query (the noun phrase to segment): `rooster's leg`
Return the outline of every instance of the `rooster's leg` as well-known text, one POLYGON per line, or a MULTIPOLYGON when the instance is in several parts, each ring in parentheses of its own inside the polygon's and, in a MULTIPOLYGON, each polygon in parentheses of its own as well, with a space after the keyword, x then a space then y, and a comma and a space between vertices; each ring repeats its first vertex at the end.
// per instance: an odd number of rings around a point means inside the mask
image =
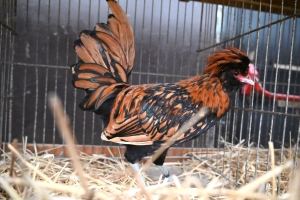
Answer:
POLYGON ((172 177, 169 171, 163 166, 158 165, 156 166, 160 169, 164 176, 166 181, 168 182, 172 182, 172 180, 173 182, 172 177))
POLYGON ((137 173, 141 183, 145 186, 146 186, 145 180, 143 176, 141 175, 141 171, 139 166, 138 163, 133 163, 135 164, 130 163, 130 165, 135 172, 137 173))

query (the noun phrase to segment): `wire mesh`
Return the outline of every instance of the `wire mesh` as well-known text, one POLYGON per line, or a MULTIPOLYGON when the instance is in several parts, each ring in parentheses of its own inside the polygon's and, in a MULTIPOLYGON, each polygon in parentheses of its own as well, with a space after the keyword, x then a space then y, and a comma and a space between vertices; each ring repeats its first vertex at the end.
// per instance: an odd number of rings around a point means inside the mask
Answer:
MULTIPOLYGON (((205 66, 205 61, 210 52, 230 45, 242 49, 247 52, 259 74, 260 82, 264 90, 288 95, 300 95, 300 60, 299 56, 300 32, 299 6, 296 1, 286 7, 283 0, 276 5, 266 1, 220 1, 190 2, 167 0, 120 0, 119 2, 126 12, 134 30, 135 38, 136 57, 130 83, 135 84, 167 82, 175 82, 202 72, 205 66)), ((98 117, 92 113, 80 111, 77 106, 85 93, 72 88, 69 66, 78 60, 71 45, 81 30, 93 28, 96 23, 106 21, 109 11, 105 1, 55 0, 28 0, 26 1, 6 1, 1 4, 0 49, 1 72, 0 142, 8 143, 14 138, 22 139, 26 135, 29 143, 50 144, 54 145, 62 143, 55 126, 54 120, 48 108, 47 101, 48 92, 54 91, 62 98, 66 113, 70 115, 73 132, 80 145, 116 145, 101 141, 102 123, 98 117)), ((195 140, 180 146, 192 149, 201 147, 214 148, 223 152, 224 140, 233 145, 245 140, 244 145, 248 147, 267 148, 267 141, 273 141, 276 148, 298 147, 300 135, 300 125, 299 102, 287 100, 279 101, 275 98, 269 98, 252 88, 250 94, 238 92, 230 112, 207 133, 195 140)))

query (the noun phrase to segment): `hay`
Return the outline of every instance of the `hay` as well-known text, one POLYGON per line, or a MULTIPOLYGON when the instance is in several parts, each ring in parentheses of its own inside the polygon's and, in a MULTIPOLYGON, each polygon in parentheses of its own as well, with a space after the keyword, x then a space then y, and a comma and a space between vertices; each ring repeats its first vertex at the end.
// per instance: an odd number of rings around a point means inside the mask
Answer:
MULTIPOLYGON (((228 148, 226 152, 215 153, 210 155, 210 159, 204 158, 208 155, 201 155, 194 153, 190 153, 191 159, 184 160, 183 162, 173 163, 173 167, 180 168, 183 173, 173 177, 174 183, 161 184, 158 179, 154 180, 145 173, 142 174, 147 182, 148 187, 144 188, 140 188, 138 183, 134 180, 135 174, 126 161, 124 161, 118 157, 106 157, 102 155, 87 155, 78 151, 78 157, 82 165, 82 172, 72 166, 71 158, 56 158, 53 154, 45 153, 41 155, 32 152, 24 148, 19 149, 20 153, 13 148, 10 144, 9 148, 13 151, 17 158, 16 158, 13 170, 13 178, 9 176, 10 172, 11 160, 13 153, 3 153, 0 163, 0 197, 11 197, 11 199, 114 199, 230 199, 274 199, 272 188, 277 189, 278 177, 274 175, 280 174, 280 186, 279 197, 282 199, 289 199, 292 195, 294 191, 289 190, 289 185, 293 172, 292 162, 288 161, 293 152, 290 150, 284 150, 284 162, 281 167, 279 162, 280 150, 274 150, 275 168, 266 173, 267 151, 263 149, 249 149, 238 146, 228 148), (86 191, 82 185, 78 175, 80 173, 83 175, 90 193, 87 196, 86 191), (234 187, 232 184, 237 178, 239 187, 234 187), (255 162, 257 150, 259 155, 258 164, 255 162), (258 168, 256 173, 258 178, 254 180, 256 164, 258 168), (203 185, 202 181, 204 178, 209 184, 203 185), (230 178, 232 182, 223 177, 222 175, 230 178), (262 190, 262 186, 266 186, 266 191, 262 190), (247 165, 245 158, 249 159, 247 165), (218 159, 218 163, 214 162, 218 159), (215 171, 219 169, 219 173, 215 171)), ((299 180, 293 180, 293 189, 299 184, 299 180)))
MULTIPOLYGON (((211 170, 218 174, 226 184, 222 183, 222 185, 230 188, 239 187, 254 181, 258 183, 256 179, 258 177, 265 176, 267 171, 275 168, 275 166, 281 166, 291 161, 295 163, 299 163, 299 156, 296 152, 295 148, 293 149, 273 149, 273 144, 269 143, 271 149, 249 148, 245 148, 240 144, 233 146, 226 143, 226 151, 218 153, 199 155, 193 153, 187 154, 195 160, 199 160, 199 162, 195 162, 194 167, 199 163, 205 163, 201 170, 211 170), (297 160, 295 157, 297 155, 297 160)), ((270 196, 277 196, 274 194, 284 194, 288 191, 289 182, 293 175, 294 169, 292 168, 281 171, 280 176, 274 176, 266 182, 260 185, 259 190, 270 196), (277 191, 277 186, 279 186, 279 191, 277 191)))

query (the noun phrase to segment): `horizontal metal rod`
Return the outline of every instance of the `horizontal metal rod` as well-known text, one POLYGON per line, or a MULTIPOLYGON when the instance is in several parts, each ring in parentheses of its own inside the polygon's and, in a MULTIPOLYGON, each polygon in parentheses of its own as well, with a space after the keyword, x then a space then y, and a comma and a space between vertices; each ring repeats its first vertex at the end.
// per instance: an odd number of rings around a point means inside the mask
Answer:
MULTIPOLYGON (((15 63, 7 62, 0 62, 2 64, 13 64, 17 66, 37 67, 51 68, 64 69, 69 69, 69 66, 57 65, 38 64, 31 63, 27 63, 13 62, 15 63)), ((146 75, 154 75, 163 76, 172 77, 183 78, 187 78, 192 76, 194 75, 188 76, 184 75, 180 75, 168 74, 160 73, 142 72, 138 72, 132 71, 131 74, 146 75)), ((290 86, 300 86, 300 84, 297 84, 291 83, 290 86)), ((267 84, 273 85, 276 83, 272 82, 264 82, 267 84)), ((282 85, 284 86, 288 84, 286 83, 277 83, 277 85, 282 85)))
POLYGON ((295 17, 300 16, 300 14, 298 13, 296 13, 292 15, 279 20, 273 22, 268 24, 252 30, 243 34, 239 35, 227 40, 221 42, 211 46, 201 49, 196 50, 196 52, 201 52, 217 46, 228 42, 239 38, 252 33, 271 26, 276 24, 287 20, 295 17))
MULTIPOLYGON (((13 64, 17 66, 21 66, 36 67, 52 68, 63 69, 67 69, 71 68, 69 66, 55 65, 38 64, 28 63, 24 63, 16 62, 12 63, 8 62, 4 62, 2 63, 9 64, 13 64)), ((182 75, 170 74, 160 73, 142 72, 131 72, 131 74, 149 75, 161 76, 174 77, 183 78, 187 78, 190 76, 182 75)))
POLYGON ((276 112, 270 111, 260 110, 254 109, 244 108, 236 107, 232 107, 232 109, 239 110, 249 111, 261 113, 269 114, 273 115, 286 116, 298 118, 300 118, 300 115, 285 113, 276 112))

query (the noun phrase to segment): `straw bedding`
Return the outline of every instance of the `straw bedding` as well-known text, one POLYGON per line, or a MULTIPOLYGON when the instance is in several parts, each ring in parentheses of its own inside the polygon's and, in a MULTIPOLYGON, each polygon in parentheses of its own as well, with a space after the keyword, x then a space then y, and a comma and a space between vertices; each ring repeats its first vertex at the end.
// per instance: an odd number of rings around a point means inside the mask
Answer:
MULTIPOLYGON (((124 161, 118 157, 107 157, 100 155, 88 155, 78 152, 83 171, 78 171, 77 167, 72 165, 71 158, 57 158, 52 154, 46 152, 40 153, 34 153, 23 148, 16 152, 16 160, 12 172, 12 177, 9 176, 12 153, 3 153, 0 163, 0 183, 2 186, 0 190, 0 198, 10 197, 12 199, 126 199, 247 199, 272 199, 277 193, 276 188, 278 181, 278 176, 273 175, 280 174, 280 190, 278 199, 291 199, 293 191, 289 190, 289 184, 292 180, 293 172, 293 167, 290 161, 294 159, 295 152, 291 149, 283 149, 282 165, 280 166, 280 160, 281 150, 273 150, 270 154, 274 154, 274 162, 268 160, 268 151, 264 149, 249 149, 238 146, 227 146, 226 152, 224 152, 201 155, 192 152, 188 154, 191 158, 178 163, 167 163, 167 166, 171 166, 181 173, 176 175, 173 183, 163 183, 161 179, 156 178, 152 178, 145 173, 142 173, 145 178, 148 185, 147 187, 140 187, 138 182, 134 180, 135 174, 128 165, 126 161, 124 161), (86 191, 83 186, 78 174, 82 174, 87 184, 88 190, 86 191), (270 171, 274 165, 280 168, 273 167, 275 170, 271 171, 271 175, 266 174, 267 164, 270 171), (254 179, 256 172, 256 177, 263 177, 265 180, 254 179), (238 185, 233 184, 237 180, 238 185)), ((295 182, 299 185, 299 179, 295 182)))

